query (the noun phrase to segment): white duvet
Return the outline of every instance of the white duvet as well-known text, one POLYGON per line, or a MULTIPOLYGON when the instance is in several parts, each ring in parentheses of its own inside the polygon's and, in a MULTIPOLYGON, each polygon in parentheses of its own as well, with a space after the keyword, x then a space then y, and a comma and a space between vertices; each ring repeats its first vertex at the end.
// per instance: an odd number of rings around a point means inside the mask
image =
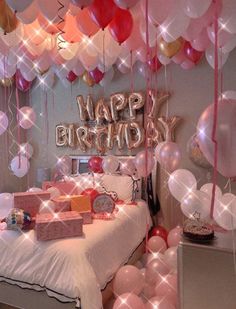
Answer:
POLYGON ((84 226, 84 237, 71 238, 53 241, 39 242, 35 239, 35 234, 33 230, 23 234, 13 231, 0 231, 0 281, 5 281, 38 290, 46 290, 48 294, 56 297, 62 301, 76 301, 77 305, 81 304, 82 309, 98 309, 102 308, 102 298, 101 291, 111 279, 119 267, 126 262, 132 253, 142 241, 145 236, 147 224, 151 224, 149 212, 145 202, 139 201, 137 206, 123 205, 117 214, 115 220, 110 221, 94 220, 93 224, 84 226))

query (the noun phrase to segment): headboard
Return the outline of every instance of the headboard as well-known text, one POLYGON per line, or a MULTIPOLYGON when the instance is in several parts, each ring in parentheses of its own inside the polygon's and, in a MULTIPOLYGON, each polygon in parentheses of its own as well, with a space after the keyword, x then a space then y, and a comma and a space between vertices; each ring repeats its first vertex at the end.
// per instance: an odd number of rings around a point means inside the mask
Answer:
MULTIPOLYGON (((76 175, 89 172, 88 167, 88 163, 89 159, 93 156, 87 155, 70 155, 70 157, 72 160, 71 176, 76 176, 76 175)), ((157 165, 156 163, 152 172, 152 182, 153 186, 154 200, 156 197, 156 185, 157 165)), ((134 156, 117 156, 119 160, 119 161, 126 160, 132 160, 136 157, 134 156)), ((105 156, 99 156, 102 158, 105 156)))

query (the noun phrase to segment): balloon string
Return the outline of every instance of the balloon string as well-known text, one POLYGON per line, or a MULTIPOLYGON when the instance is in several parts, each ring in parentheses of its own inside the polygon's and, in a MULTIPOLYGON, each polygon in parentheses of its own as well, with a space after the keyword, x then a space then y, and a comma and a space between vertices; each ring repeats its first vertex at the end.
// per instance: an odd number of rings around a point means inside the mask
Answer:
MULTIPOLYGON (((144 124, 146 127, 148 111, 149 99, 149 95, 150 79, 148 67, 148 62, 150 57, 149 42, 149 32, 148 13, 148 0, 145 0, 145 13, 146 31, 146 103, 144 109, 144 124)), ((147 152, 148 144, 148 140, 147 131, 146 129, 145 136, 145 159, 146 157, 145 164, 146 174, 147 176, 148 166, 148 150, 147 152)))
POLYGON ((211 201, 211 210, 210 214, 212 219, 213 219, 214 207, 215 198, 216 186, 217 179, 218 155, 218 145, 216 137, 217 124, 218 116, 218 17, 217 10, 215 10, 214 29, 215 36, 214 55, 214 68, 215 66, 214 73, 214 106, 213 123, 212 134, 211 138, 213 143, 214 143, 214 158, 213 179, 212 196, 211 201))
MULTIPOLYGON (((20 122, 20 114, 19 109, 20 111, 19 96, 18 89, 16 86, 15 98, 16 96, 16 100, 17 114, 16 112, 17 116, 17 138, 18 148, 20 149, 21 138, 20 125, 19 120, 20 122)), ((21 153, 19 150, 18 160, 19 158, 18 164, 18 168, 22 167, 21 166, 21 153)))
POLYGON ((47 92, 43 93, 45 94, 45 105, 44 103, 45 111, 45 122, 46 136, 46 141, 48 146, 49 142, 49 123, 48 108, 48 101, 47 92))
POLYGON ((8 131, 8 161, 10 161, 10 157, 13 156, 12 150, 13 146, 13 141, 14 143, 15 138, 12 131, 12 126, 14 119, 14 114, 13 114, 11 106, 12 106, 12 100, 13 91, 14 91, 12 86, 10 86, 10 93, 9 95, 7 104, 8 108, 8 116, 9 120, 8 131), (11 139, 11 145, 10 142, 10 137, 11 139))
MULTIPOLYGON (((168 78, 167 71, 167 67, 165 64, 164 68, 165 82, 165 90, 167 94, 168 92, 168 78)), ((166 109, 166 118, 170 117, 169 116, 169 99, 167 96, 166 109)))
MULTIPOLYGON (((102 46, 102 50, 103 66, 103 72, 105 75, 105 31, 103 31, 102 46)), ((103 83, 103 97, 105 94, 105 84, 107 83, 103 83)))
POLYGON ((133 52, 134 51, 130 50, 130 69, 131 67, 130 74, 130 85, 131 91, 133 94, 134 90, 134 82, 133 67, 133 52))
POLYGON ((65 31, 63 30, 64 18, 60 15, 60 11, 64 9, 65 6, 64 5, 61 1, 57 0, 57 1, 59 5, 58 11, 57 15, 59 19, 59 22, 57 24, 57 28, 59 31, 58 35, 57 36, 57 49, 60 50, 65 48, 63 44, 66 42, 63 37, 63 34, 65 34, 65 31))

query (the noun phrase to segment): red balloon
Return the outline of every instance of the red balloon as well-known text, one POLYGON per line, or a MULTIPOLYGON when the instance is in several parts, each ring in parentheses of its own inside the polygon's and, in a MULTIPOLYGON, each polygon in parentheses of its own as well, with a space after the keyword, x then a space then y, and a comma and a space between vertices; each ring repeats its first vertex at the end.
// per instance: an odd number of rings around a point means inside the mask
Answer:
POLYGON ((184 47, 183 49, 186 56, 186 57, 194 63, 197 64, 199 62, 203 55, 203 52, 202 51, 198 51, 193 48, 189 42, 185 41, 184 47))
POLYGON ((161 226, 156 226, 158 227, 155 227, 151 230, 149 234, 149 238, 151 238, 153 236, 159 236, 165 240, 167 242, 168 233, 166 229, 165 228, 161 226))
POLYGON ((98 68, 95 68, 95 69, 89 72, 90 76, 92 77, 96 84, 97 84, 103 79, 104 75, 103 71, 102 73, 98 68))
POLYGON ((66 77, 68 81, 72 83, 73 82, 77 79, 78 76, 72 71, 70 71, 66 77))
POLYGON ((114 39, 120 44, 127 40, 131 34, 133 27, 133 19, 131 14, 129 10, 126 10, 119 8, 116 11, 114 18, 112 20, 109 25, 109 30, 114 39))
POLYGON ((102 158, 101 158, 97 156, 94 156, 90 158, 88 162, 88 166, 89 170, 95 173, 103 173, 102 162, 103 162, 102 158))
POLYGON ((32 82, 25 80, 20 71, 20 70, 17 69, 15 76, 16 85, 17 89, 23 92, 26 92, 31 88, 32 82))
POLYGON ((85 195, 90 197, 90 200, 92 204, 94 200, 99 194, 100 193, 96 190, 92 188, 88 188, 84 190, 81 194, 81 195, 85 195))
POLYGON ((110 23, 114 16, 117 9, 117 7, 113 1, 114 0, 94 0, 92 4, 88 7, 89 11, 90 14, 95 23, 104 30, 105 27, 110 23))
POLYGON ((152 72, 157 72, 162 66, 162 65, 157 56, 155 56, 150 60, 148 60, 148 65, 152 72))

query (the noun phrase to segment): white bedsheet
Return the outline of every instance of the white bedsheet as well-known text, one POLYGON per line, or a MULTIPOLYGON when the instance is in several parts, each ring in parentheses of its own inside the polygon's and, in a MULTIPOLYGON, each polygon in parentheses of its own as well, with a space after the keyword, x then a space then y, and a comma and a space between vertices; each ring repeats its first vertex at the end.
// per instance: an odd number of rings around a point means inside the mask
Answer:
POLYGON ((147 223, 151 224, 149 212, 145 202, 139 201, 137 206, 123 205, 118 213, 115 220, 107 221, 95 220, 93 224, 84 226, 84 237, 71 238, 53 241, 39 242, 35 239, 35 234, 33 230, 23 234, 13 231, 0 231, 0 280, 11 279, 7 282, 16 283, 24 288, 30 284, 30 288, 46 290, 49 295, 54 295, 53 291, 65 296, 56 295, 57 298, 63 301, 68 300, 77 300, 77 306, 80 300, 82 309, 98 309, 102 308, 102 298, 101 291, 117 270, 122 264, 126 263, 131 254, 141 242, 145 236, 147 223))

